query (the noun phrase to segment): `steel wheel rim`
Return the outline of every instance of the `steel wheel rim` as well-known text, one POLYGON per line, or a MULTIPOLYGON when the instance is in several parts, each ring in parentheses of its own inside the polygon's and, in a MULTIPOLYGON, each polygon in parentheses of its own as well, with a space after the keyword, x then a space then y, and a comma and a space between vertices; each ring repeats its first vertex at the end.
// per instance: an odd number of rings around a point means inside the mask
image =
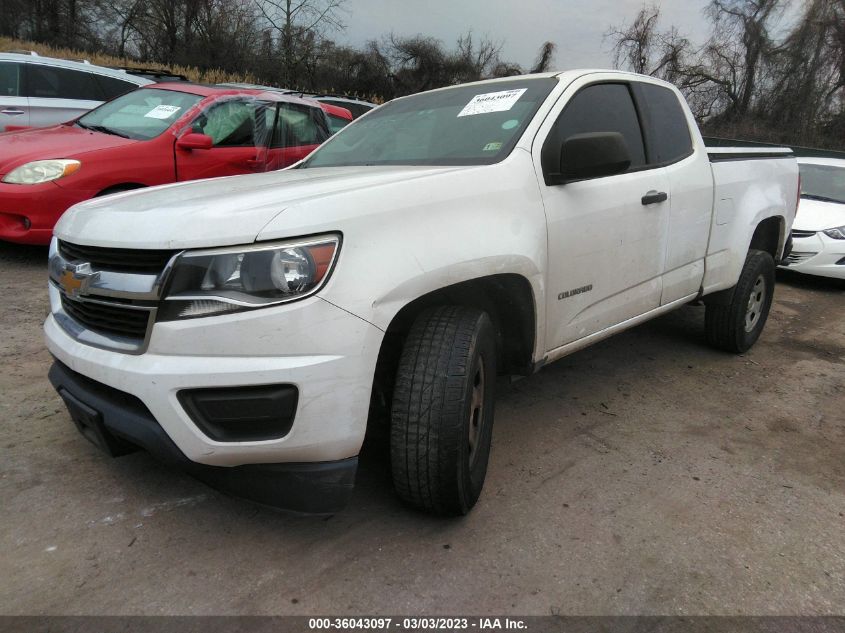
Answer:
POLYGON ((754 330, 760 320, 762 311, 767 297, 767 291, 766 282, 764 277, 761 273, 755 281, 750 294, 745 315, 745 331, 749 333, 754 330))
POLYGON ((481 438, 483 425, 485 381, 484 362, 483 357, 480 357, 477 369, 472 380, 472 393, 469 411, 468 430, 468 458, 470 469, 473 466, 476 460, 479 448, 479 443, 481 438))

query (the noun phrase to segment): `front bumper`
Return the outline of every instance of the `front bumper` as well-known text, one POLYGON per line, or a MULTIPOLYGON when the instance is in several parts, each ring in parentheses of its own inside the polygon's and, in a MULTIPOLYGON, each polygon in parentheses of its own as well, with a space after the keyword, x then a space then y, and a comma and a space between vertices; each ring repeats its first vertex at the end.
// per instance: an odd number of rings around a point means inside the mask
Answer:
MULTIPOLYGON (((358 455, 365 434, 373 377, 383 333, 378 328, 315 296, 289 304, 227 315, 154 324, 146 353, 134 355, 94 347, 74 339, 50 315, 45 324, 46 344, 55 358, 75 372, 91 380, 139 399, 183 455, 190 461, 213 466, 239 466, 247 464, 336 461, 358 455), (180 401, 178 392, 190 389, 241 387, 292 384, 299 392, 291 431, 279 439, 227 442, 212 439, 197 426, 180 401)), ((54 312, 58 298, 51 292, 54 312)))
POLYGON ((343 508, 353 488, 358 457, 328 462, 272 464, 252 464, 228 468, 198 464, 188 459, 178 448, 139 399, 88 379, 56 360, 49 373, 49 379, 65 402, 75 424, 82 434, 109 455, 116 457, 142 448, 170 465, 180 467, 215 488, 262 504, 305 513, 331 513, 343 508))
POLYGON ((67 208, 90 197, 87 192, 80 192, 60 187, 53 182, 36 185, 17 185, 0 183, 0 240, 28 244, 49 244, 55 224, 67 208))
POLYGON ((782 268, 800 273, 840 279, 845 279, 845 240, 834 240, 820 231, 809 237, 793 237, 793 245, 791 255, 781 264, 782 268))

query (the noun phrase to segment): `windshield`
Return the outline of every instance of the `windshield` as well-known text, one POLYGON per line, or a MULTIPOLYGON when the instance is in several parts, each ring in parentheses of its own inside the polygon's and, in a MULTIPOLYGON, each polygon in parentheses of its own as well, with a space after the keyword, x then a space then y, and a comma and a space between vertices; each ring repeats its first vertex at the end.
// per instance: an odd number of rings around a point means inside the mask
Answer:
POLYGON ((309 168, 360 165, 476 165, 497 163, 510 153, 530 120, 556 84, 556 79, 532 78, 487 84, 462 86, 420 94, 394 101, 376 109, 347 127, 311 155, 301 167, 309 168))
POLYGON ((195 104, 202 100, 202 96, 168 90, 154 89, 139 89, 119 97, 93 110, 79 119, 76 123, 79 127, 139 140, 149 140, 159 135, 195 104))
POLYGON ((812 164, 800 164, 801 184, 801 197, 845 204, 845 168, 826 165, 812 164))

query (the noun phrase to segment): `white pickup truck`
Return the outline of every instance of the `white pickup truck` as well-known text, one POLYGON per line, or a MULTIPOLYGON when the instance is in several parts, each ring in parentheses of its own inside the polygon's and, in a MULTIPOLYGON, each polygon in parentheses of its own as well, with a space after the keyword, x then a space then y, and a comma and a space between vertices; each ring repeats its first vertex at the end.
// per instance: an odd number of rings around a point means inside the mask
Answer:
POLYGON ((170 185, 94 199, 71 208, 57 225, 49 257, 51 313, 45 324, 47 343, 56 360, 49 375, 81 433, 114 456, 140 447, 185 468, 211 484, 255 501, 302 512, 336 512, 351 491, 368 421, 387 413, 394 489, 408 503, 438 514, 465 514, 480 497, 491 444, 496 376, 525 375, 596 341, 696 300, 705 301, 707 342, 730 352, 745 352, 760 336, 772 301, 775 265, 784 258, 798 199, 798 167, 789 150, 707 149, 679 90, 649 77, 609 71, 570 71, 466 84, 397 99, 357 120, 301 163, 279 172, 170 185))

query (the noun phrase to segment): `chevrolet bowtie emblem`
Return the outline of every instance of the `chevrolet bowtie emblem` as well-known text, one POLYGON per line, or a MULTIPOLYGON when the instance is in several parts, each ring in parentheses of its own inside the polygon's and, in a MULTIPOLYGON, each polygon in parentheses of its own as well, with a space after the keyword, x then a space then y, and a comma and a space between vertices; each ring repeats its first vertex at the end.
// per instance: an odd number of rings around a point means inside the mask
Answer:
POLYGON ((91 283, 99 277, 99 272, 92 271, 89 263, 81 264, 66 264, 64 269, 59 277, 58 282, 68 297, 74 297, 86 294, 91 283))

